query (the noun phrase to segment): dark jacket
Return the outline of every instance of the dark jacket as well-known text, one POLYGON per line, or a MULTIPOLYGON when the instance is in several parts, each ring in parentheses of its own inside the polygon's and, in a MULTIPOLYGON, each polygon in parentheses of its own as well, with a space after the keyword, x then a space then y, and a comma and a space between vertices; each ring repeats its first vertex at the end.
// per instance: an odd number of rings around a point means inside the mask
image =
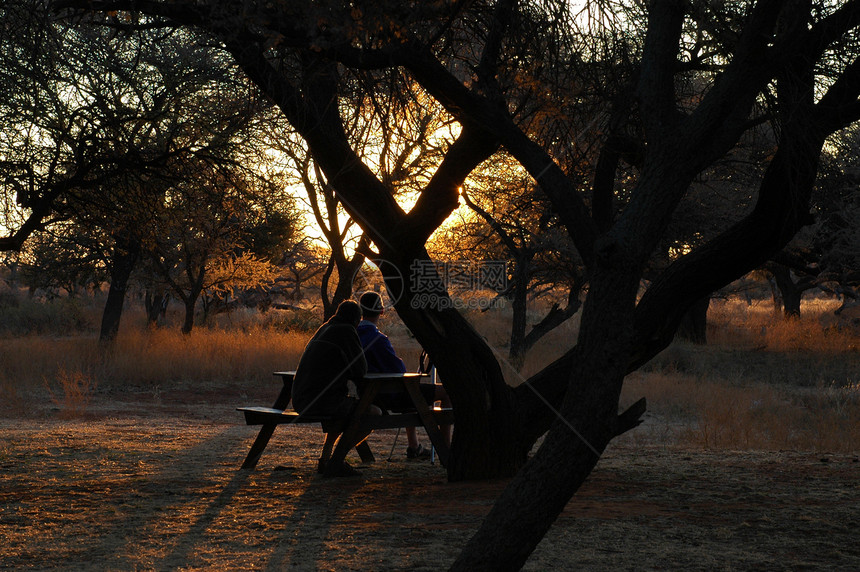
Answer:
POLYGON ((305 348, 297 368, 292 389, 293 408, 300 413, 327 415, 337 410, 348 396, 348 380, 360 379, 367 371, 367 363, 354 325, 335 316, 321 326, 310 340, 305 348))
POLYGON ((386 335, 380 332, 375 324, 364 319, 358 326, 358 335, 365 354, 369 373, 401 373, 406 372, 406 368, 401 358, 397 356, 389 339, 386 335))

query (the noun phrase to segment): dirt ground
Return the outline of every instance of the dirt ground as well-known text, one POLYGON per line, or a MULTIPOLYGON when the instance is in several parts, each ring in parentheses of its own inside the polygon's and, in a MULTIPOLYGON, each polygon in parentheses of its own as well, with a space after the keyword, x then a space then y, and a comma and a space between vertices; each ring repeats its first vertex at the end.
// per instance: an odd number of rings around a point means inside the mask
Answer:
MULTIPOLYGON (((132 392, 98 395, 83 416, 63 420, 63 410, 8 412, 0 420, 0 569, 29 570, 427 570, 445 570, 491 506, 506 482, 447 484, 444 469, 427 461, 406 461, 403 434, 388 462, 396 430, 382 431, 370 437, 377 463, 362 466, 363 477, 324 480, 314 473, 321 440, 320 430, 310 427, 279 428, 255 471, 238 469, 258 429, 244 425, 235 405, 268 403, 259 396, 229 397, 230 391, 208 396, 197 392, 132 392)), ((571 502, 527 563, 525 570, 860 570, 860 460, 857 456, 820 453, 708 451, 685 449, 639 438, 623 440, 611 446, 584 487, 571 502)))

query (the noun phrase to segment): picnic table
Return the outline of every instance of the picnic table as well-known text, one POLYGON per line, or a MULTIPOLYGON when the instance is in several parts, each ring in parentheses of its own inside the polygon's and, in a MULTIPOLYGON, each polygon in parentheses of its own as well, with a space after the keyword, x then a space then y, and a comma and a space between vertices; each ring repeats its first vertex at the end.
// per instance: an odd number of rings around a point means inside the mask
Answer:
POLYGON ((321 466, 336 467, 343 461, 350 450, 355 447, 363 463, 376 460, 367 442, 358 440, 370 430, 405 427, 424 427, 442 465, 447 465, 449 451, 440 426, 453 424, 453 411, 449 408, 439 408, 427 403, 418 387, 421 381, 430 379, 430 375, 423 373, 380 373, 366 374, 362 379, 355 381, 360 397, 358 404, 349 417, 337 419, 328 416, 304 415, 288 409, 295 372, 291 370, 273 373, 281 377, 283 384, 280 394, 272 407, 241 407, 236 409, 242 412, 248 425, 261 425, 260 431, 242 465, 242 469, 251 469, 255 467, 277 426, 286 424, 307 423, 320 423, 326 435, 321 456, 321 466), (409 397, 415 409, 403 412, 386 412, 382 415, 367 414, 370 407, 379 392, 405 392, 409 397))

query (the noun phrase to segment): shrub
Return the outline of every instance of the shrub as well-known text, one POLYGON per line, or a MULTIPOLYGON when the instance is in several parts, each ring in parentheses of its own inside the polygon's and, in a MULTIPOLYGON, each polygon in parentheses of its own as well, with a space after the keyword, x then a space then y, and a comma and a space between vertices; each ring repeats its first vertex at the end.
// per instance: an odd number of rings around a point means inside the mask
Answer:
POLYGON ((11 336, 36 335, 61 335, 92 330, 97 322, 96 314, 80 300, 66 297, 43 301, 28 298, 22 299, 18 296, 7 294, 0 303, 0 333, 11 336))
POLYGON ((260 322, 263 326, 278 330, 285 332, 313 332, 321 326, 322 322, 322 315, 311 310, 300 308, 286 310, 271 310, 265 314, 265 319, 260 322))

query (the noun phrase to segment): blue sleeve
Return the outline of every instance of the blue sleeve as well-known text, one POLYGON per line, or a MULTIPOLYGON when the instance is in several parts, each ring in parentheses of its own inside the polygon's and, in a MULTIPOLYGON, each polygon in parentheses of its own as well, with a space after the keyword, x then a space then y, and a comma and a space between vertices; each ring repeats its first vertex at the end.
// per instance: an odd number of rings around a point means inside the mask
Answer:
POLYGON ((405 364, 396 354, 389 338, 380 332, 362 329, 359 329, 359 335, 364 351, 368 366, 368 373, 402 373, 406 371, 405 364))

